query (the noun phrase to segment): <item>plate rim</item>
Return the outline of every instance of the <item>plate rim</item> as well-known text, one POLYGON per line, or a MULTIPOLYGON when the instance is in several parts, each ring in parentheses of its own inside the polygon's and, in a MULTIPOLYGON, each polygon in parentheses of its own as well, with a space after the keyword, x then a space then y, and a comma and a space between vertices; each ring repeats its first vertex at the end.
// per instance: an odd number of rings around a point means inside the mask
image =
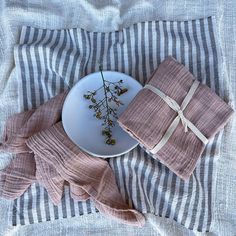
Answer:
MULTIPOLYGON (((129 152, 139 145, 139 142, 132 137, 130 138, 133 138, 135 142, 135 144, 127 150, 126 150, 123 152, 117 154, 111 155, 100 155, 92 152, 81 146, 73 141, 68 134, 68 133, 64 124, 63 120, 64 120, 63 118, 65 114, 65 107, 67 102, 68 104, 69 95, 72 93, 76 86, 88 77, 95 74, 99 74, 100 72, 98 71, 96 72, 90 73, 87 75, 78 80, 69 91, 68 94, 67 94, 62 107, 61 118, 62 116, 62 124, 63 128, 67 135, 70 140, 78 147, 82 150, 91 155, 95 157, 106 158, 110 158, 120 156, 125 154, 129 152)), ((128 77, 138 84, 141 88, 143 88, 142 84, 138 81, 129 75, 121 72, 109 70, 104 70, 103 73, 104 74, 108 72, 114 73, 116 74, 120 74, 124 75, 128 77)))

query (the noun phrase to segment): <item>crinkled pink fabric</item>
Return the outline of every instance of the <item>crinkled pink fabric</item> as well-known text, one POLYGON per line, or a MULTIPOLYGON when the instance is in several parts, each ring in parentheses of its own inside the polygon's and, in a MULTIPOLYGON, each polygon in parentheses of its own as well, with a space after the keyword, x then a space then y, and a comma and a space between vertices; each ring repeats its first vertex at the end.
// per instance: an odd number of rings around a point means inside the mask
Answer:
POLYGON ((32 183, 36 181, 35 174, 35 163, 33 155, 28 153, 23 153, 25 154, 18 154, 5 169, 0 171, 0 197, 13 200, 21 196, 27 189, 32 183))
POLYGON ((22 195, 33 182, 37 180, 40 184, 46 188, 50 198, 54 204, 58 204, 62 196, 65 183, 69 183, 71 195, 75 200, 85 200, 90 198, 94 201, 97 208, 106 215, 126 224, 142 227, 145 222, 144 216, 136 210, 130 208, 123 200, 119 192, 114 175, 106 160, 88 155, 82 151, 69 139, 64 130, 61 123, 61 111, 67 92, 58 95, 36 109, 18 114, 9 119, 6 124, 3 138, 3 142, 0 146, 0 151, 14 153, 16 156, 12 161, 9 166, 0 172, 0 196, 9 199, 15 199, 22 195))
POLYGON ((79 194, 73 193, 77 198, 79 200, 83 200, 84 196, 89 196, 94 201, 97 208, 103 213, 112 217, 119 219, 124 223, 141 226, 144 222, 143 216, 135 210, 130 209, 123 201, 117 186, 114 175, 107 161, 102 159, 93 157, 79 149, 67 136, 60 121, 46 130, 38 133, 30 137, 26 142, 28 146, 34 153, 56 169, 59 170, 61 176, 72 186, 73 190, 79 189, 79 194))
MULTIPOLYGON (((120 116, 118 121, 121 127, 134 137, 145 147, 149 150, 153 149, 163 136, 170 125, 178 114, 173 110, 156 94, 145 88, 139 92, 124 112, 120 116)), ((215 93, 206 85, 200 84, 184 111, 184 116, 189 120, 208 138, 212 138, 228 121, 233 113, 232 108, 227 104, 215 93)), ((166 144, 154 156, 180 177, 184 179, 188 179, 194 170, 197 162, 203 151, 205 146, 190 129, 186 134, 181 121, 166 144)), ((152 75, 148 83, 157 88, 173 99, 180 105, 187 94, 195 78, 184 66, 171 57, 167 57, 160 65, 156 71, 152 75)))

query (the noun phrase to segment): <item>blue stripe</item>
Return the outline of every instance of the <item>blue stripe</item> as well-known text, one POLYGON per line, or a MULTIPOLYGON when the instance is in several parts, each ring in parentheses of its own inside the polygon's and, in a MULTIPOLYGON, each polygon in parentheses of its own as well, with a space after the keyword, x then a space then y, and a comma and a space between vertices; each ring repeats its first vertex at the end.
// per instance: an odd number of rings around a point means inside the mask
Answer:
MULTIPOLYGON (((31 87, 30 86, 31 92, 31 98, 32 108, 36 108, 36 103, 37 105, 36 99, 35 82, 35 77, 34 68, 30 51, 31 46, 30 45, 26 47, 26 52, 28 64, 29 77, 31 77, 27 79, 30 79, 30 83, 31 87)), ((34 43, 37 39, 39 31, 40 30, 36 29, 34 31, 33 38, 34 43)))

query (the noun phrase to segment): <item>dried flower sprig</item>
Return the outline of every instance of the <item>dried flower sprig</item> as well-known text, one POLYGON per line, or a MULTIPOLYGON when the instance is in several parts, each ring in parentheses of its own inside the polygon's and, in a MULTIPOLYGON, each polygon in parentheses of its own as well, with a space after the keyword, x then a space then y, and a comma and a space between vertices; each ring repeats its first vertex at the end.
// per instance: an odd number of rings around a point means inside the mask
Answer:
POLYGON ((104 79, 102 66, 100 64, 99 68, 101 75, 103 85, 97 89, 93 91, 88 91, 84 96, 85 99, 90 100, 91 104, 89 105, 89 109, 93 109, 95 117, 100 120, 103 120, 102 127, 103 125, 102 134, 104 137, 105 135, 105 140, 106 144, 111 145, 115 145, 116 141, 112 136, 112 128, 115 124, 113 119, 118 119, 117 114, 117 109, 121 105, 124 105, 118 97, 127 92, 129 90, 123 86, 122 87, 123 81, 124 80, 120 80, 116 82, 114 82, 108 81, 104 79), (104 98, 101 98, 103 99, 97 101, 96 96, 99 90, 100 90, 103 89, 104 94, 104 98), (112 104, 116 104, 117 108, 113 108, 112 104))

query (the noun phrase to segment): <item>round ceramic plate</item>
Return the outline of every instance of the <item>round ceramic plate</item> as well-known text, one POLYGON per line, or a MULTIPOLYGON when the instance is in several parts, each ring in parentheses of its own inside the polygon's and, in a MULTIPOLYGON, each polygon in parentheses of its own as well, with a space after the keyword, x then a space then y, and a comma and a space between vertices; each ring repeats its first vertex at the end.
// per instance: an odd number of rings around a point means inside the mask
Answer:
MULTIPOLYGON (((88 108, 91 102, 82 96, 89 91, 93 91, 102 86, 102 80, 100 72, 96 72, 86 76, 77 82, 70 91, 65 100, 62 112, 62 121, 65 131, 72 141, 83 150, 94 156, 107 158, 121 155, 131 150, 138 145, 138 142, 131 137, 124 131, 121 128, 115 120, 115 125, 112 129, 112 135, 116 141, 116 145, 109 145, 105 143, 105 138, 102 134, 102 120, 96 119, 93 115, 94 111, 88 108)), ((119 106, 117 113, 118 117, 122 113, 138 92, 142 89, 142 85, 128 75, 122 73, 111 71, 104 71, 103 74, 106 81, 116 82, 123 79, 122 86, 126 87, 129 91, 118 97, 124 105, 119 106)), ((96 99, 98 100, 104 97, 104 93, 102 89, 96 94, 96 99)))

